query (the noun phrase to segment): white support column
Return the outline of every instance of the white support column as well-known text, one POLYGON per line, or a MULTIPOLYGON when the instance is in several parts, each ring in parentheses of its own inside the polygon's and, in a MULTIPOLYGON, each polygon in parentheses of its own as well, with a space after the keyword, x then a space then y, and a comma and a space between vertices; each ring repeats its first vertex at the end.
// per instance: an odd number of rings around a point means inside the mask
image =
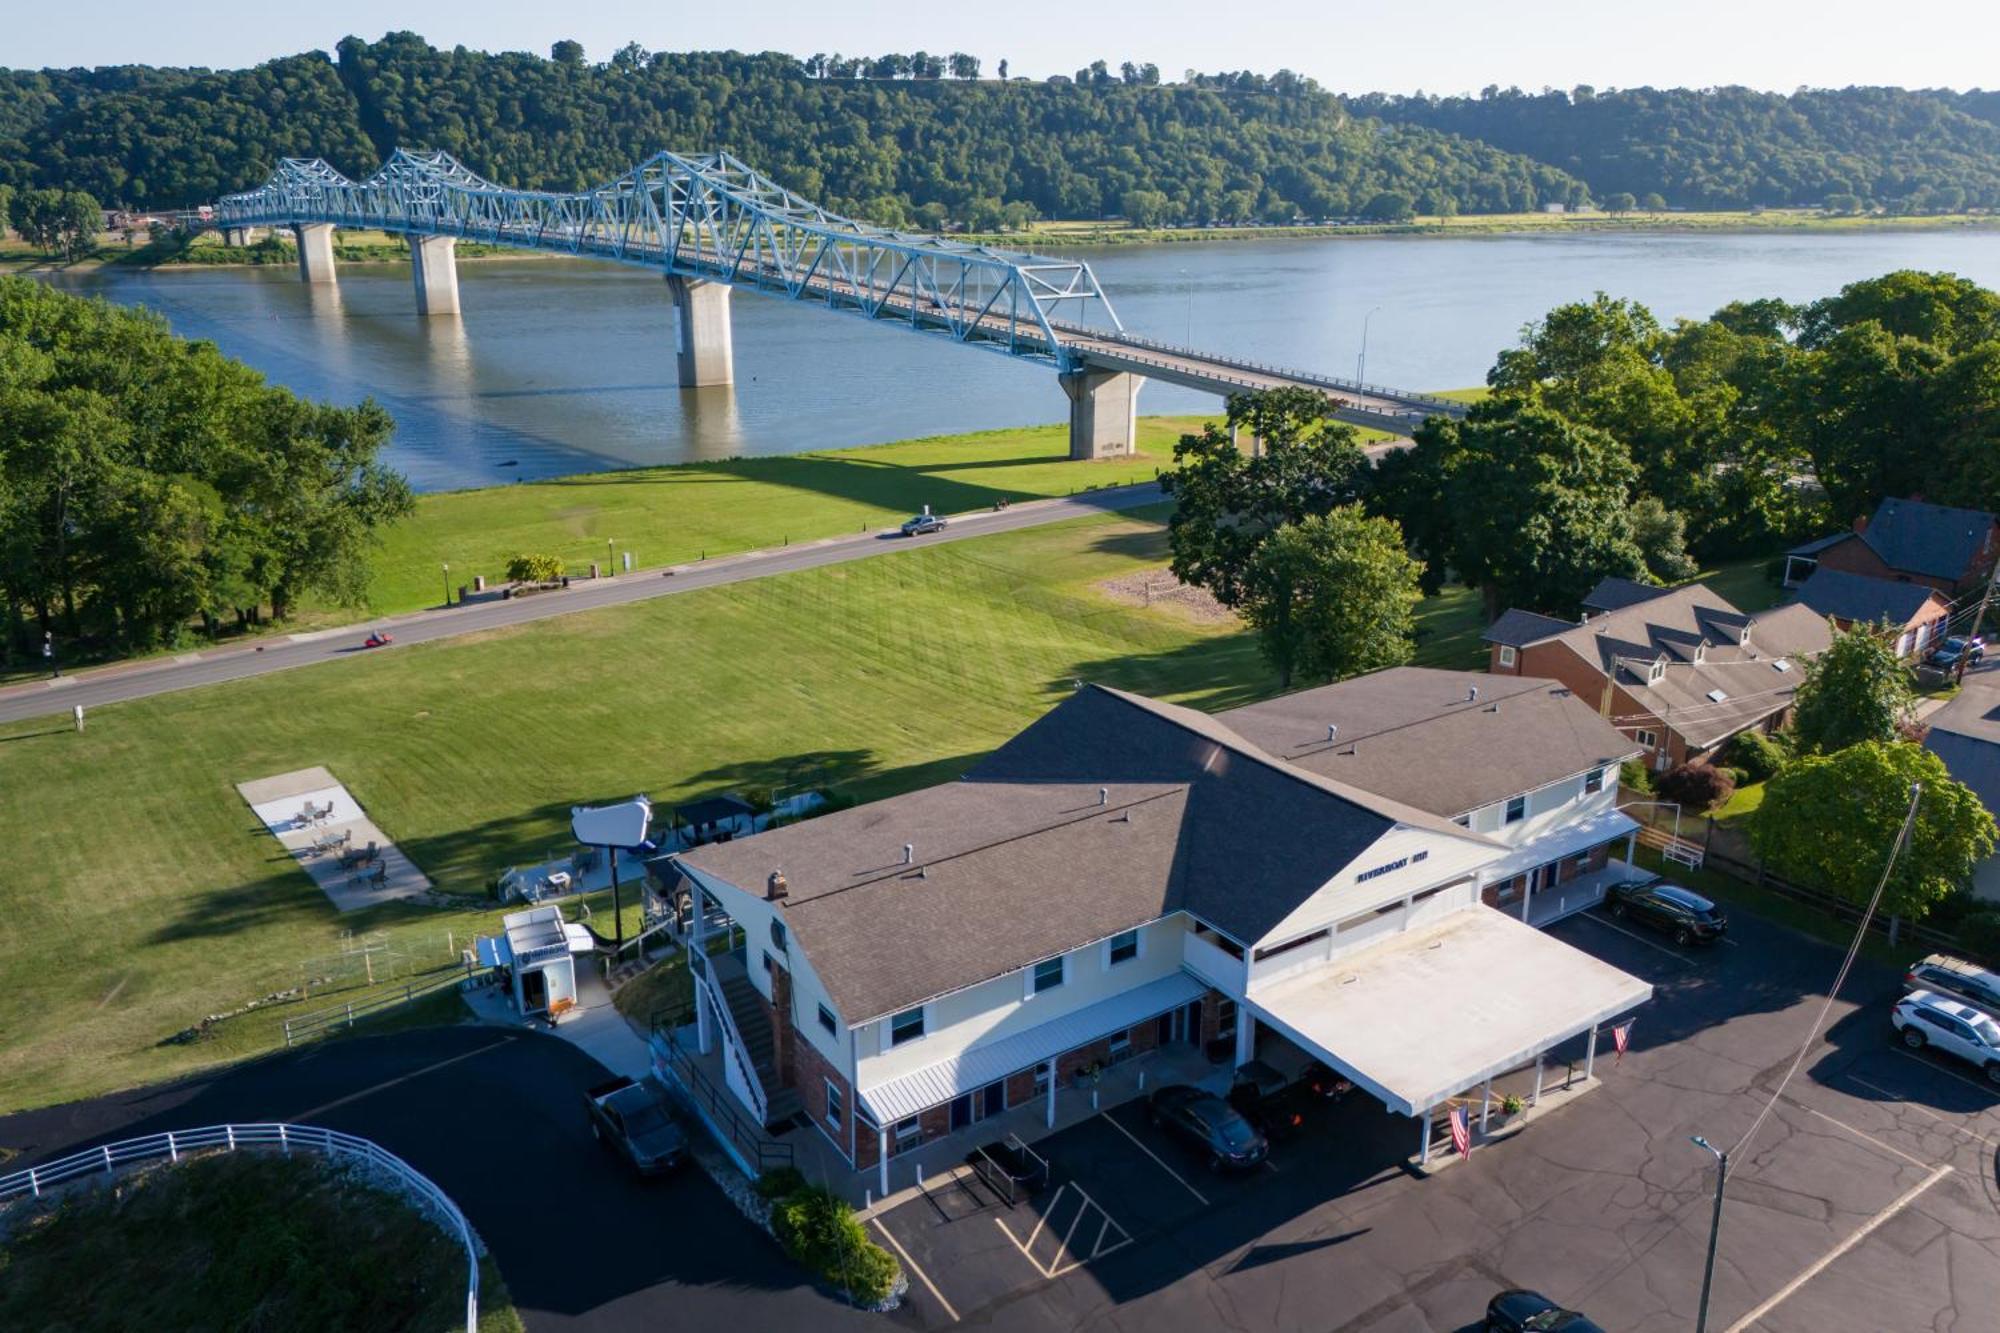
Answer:
POLYGON ((1589 1079, 1593 1076, 1595 1051, 1597 1047, 1598 1029, 1594 1026, 1590 1031, 1587 1039, 1585 1069, 1585 1078, 1589 1079))
POLYGON ((1053 1129, 1056 1118, 1056 1095, 1057 1063, 1053 1056, 1047 1063, 1048 1073, 1046 1103, 1046 1127, 1053 1129))
POLYGON ((1482 1093, 1482 1108, 1480 1118, 1480 1128, 1483 1133, 1488 1129, 1492 1103, 1492 1081, 1490 1077, 1484 1081, 1482 1093))
POLYGON ((418 315, 456 315, 461 310, 455 264, 456 236, 416 236, 409 237, 411 252, 411 265, 418 315))
POLYGON ((1428 1108, 1418 1114, 1421 1121, 1419 1160, 1419 1165, 1427 1165, 1429 1160, 1432 1132, 1432 1111, 1428 1108))
POLYGON ((1238 1068, 1255 1058, 1255 1019, 1246 1005, 1239 1003, 1237 1007, 1237 1018, 1234 1065, 1238 1068))
POLYGON ((309 284, 330 284, 336 281, 332 243, 334 228, 332 224, 322 223, 296 224, 293 229, 297 245, 301 280, 309 284))
POLYGON ((714 1046, 714 1020, 710 1011, 711 1000, 706 982, 697 980, 695 990, 697 1025, 697 1042, 699 1053, 705 1056, 712 1053, 714 1046))
POLYGON ((733 383, 733 348, 730 299, 733 288, 728 284, 670 274, 665 276, 677 317, 677 367, 680 387, 687 388, 728 385, 733 383))
POLYGON ((1536 882, 1539 875, 1539 869, 1534 869, 1529 872, 1524 881, 1524 890, 1520 918, 1524 925, 1530 922, 1530 910, 1535 891, 1536 882))
POLYGON ((887 1127, 878 1127, 878 1160, 880 1193, 886 1199, 890 1193, 889 1134, 887 1127))
POLYGON ((1535 1067, 1535 1078, 1530 1105, 1538 1106, 1542 1095, 1545 1065, 1545 1053, 1537 1053, 1535 1067))
POLYGON ((1132 373, 1090 370, 1059 374, 1059 381, 1070 400, 1070 459, 1085 460, 1131 455, 1136 451, 1136 404, 1144 379, 1132 373))
POLYGON ((1624 859, 1628 866, 1634 864, 1636 847, 1636 828, 1628 833, 1626 855, 1624 859))

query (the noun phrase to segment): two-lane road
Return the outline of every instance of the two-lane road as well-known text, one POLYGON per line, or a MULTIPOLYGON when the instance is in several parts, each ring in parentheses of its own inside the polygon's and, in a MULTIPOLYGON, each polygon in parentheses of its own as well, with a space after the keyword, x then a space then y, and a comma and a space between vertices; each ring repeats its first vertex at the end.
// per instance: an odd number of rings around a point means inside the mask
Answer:
POLYGON ((0 690, 0 723, 69 712, 77 704, 88 710, 100 705, 362 655, 369 651, 359 646, 371 627, 391 630, 395 643, 379 651, 558 616, 868 558, 924 546, 1034 527, 1100 512, 1129 510, 1161 501, 1163 493, 1155 482, 954 515, 943 532, 905 541, 892 530, 832 538, 587 582, 574 582, 568 590, 426 611, 241 646, 25 683, 0 690))

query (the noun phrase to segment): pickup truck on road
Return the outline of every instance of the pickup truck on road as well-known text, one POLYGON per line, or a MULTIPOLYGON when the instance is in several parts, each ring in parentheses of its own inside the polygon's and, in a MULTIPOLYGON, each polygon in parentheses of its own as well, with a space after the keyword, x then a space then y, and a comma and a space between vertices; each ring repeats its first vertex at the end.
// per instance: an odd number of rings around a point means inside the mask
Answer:
POLYGON ((622 1077, 594 1086, 585 1095, 593 1137, 622 1155, 640 1175, 649 1176, 668 1171, 686 1161, 688 1140, 669 1114, 664 1098, 652 1084, 622 1077))

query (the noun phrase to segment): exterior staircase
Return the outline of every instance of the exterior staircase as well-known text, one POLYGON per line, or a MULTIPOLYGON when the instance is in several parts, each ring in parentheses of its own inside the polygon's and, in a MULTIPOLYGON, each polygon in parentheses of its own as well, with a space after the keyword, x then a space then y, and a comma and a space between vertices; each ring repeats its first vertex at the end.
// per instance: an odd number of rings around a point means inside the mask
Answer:
POLYGON ((777 1130, 804 1108, 796 1090, 780 1082, 776 1068, 775 1039, 762 996, 750 982, 739 957, 727 953, 710 959, 713 975, 766 1098, 766 1129, 777 1130))

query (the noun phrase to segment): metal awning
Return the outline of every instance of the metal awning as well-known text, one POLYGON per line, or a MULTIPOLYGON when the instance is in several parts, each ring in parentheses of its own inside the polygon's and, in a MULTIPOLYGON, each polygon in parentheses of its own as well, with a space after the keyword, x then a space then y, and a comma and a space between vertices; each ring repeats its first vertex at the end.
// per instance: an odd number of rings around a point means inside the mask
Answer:
POLYGON ((1186 973, 1179 972, 1014 1034, 968 1048, 956 1056, 857 1091, 859 1104, 878 1126, 887 1126, 1036 1064, 1157 1016, 1202 997, 1209 986, 1186 973))
POLYGON ((1545 1049, 1627 1013, 1652 998, 1653 986, 1489 907, 1473 906, 1263 989, 1253 989, 1245 1004, 1266 1024, 1315 1054, 1399 1113, 1416 1115, 1494 1075, 1523 1066, 1545 1049))
POLYGON ((1481 867, 1482 883, 1492 883, 1508 879, 1539 866, 1579 854, 1615 838, 1627 836, 1639 827, 1638 821, 1619 811, 1609 810, 1567 825, 1555 831, 1520 845, 1498 860, 1481 867))

